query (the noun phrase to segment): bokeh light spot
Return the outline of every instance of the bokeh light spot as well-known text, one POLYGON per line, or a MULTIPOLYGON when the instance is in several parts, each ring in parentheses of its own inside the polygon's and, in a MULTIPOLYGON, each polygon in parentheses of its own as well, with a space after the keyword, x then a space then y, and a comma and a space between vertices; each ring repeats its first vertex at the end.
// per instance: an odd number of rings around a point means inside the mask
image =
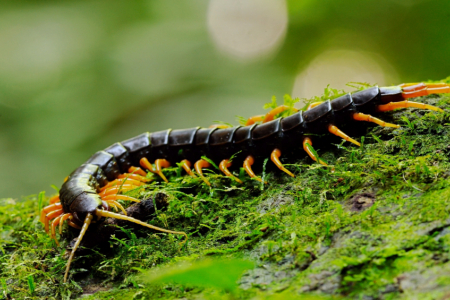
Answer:
POLYGON ((365 52, 340 49, 331 49, 323 52, 315 57, 303 71, 296 77, 292 94, 294 97, 309 98, 322 95, 325 87, 329 84, 333 88, 352 90, 346 84, 350 82, 366 82, 371 84, 388 85, 397 84, 398 77, 393 67, 386 62, 382 57, 365 52))
POLYGON ((284 0, 211 0, 208 7, 207 22, 209 31, 218 48, 223 51, 236 57, 247 59, 259 57, 274 53, 284 39, 287 26, 288 17, 286 4, 284 0))
POLYGON ((59 81, 63 73, 69 67, 76 66, 90 57, 92 48, 96 45, 101 29, 95 21, 79 7, 72 7, 68 8, 48 6, 39 9, 10 12, 0 15, 0 80, 5 91, 16 96, 25 96, 20 102, 8 97, 0 99, 0 104, 12 107, 24 107, 32 101, 31 95, 42 89, 59 81))

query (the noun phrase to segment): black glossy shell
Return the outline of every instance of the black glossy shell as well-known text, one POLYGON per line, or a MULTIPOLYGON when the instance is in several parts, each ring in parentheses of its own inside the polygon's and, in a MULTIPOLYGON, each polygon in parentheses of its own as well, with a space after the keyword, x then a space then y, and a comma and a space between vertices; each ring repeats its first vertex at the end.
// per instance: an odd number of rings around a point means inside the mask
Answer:
POLYGON ((122 173, 127 172, 129 167, 133 165, 138 166, 141 158, 145 157, 151 161, 161 158, 165 158, 173 165, 183 159, 195 161, 205 156, 218 162, 239 152, 245 155, 251 154, 257 157, 267 157, 275 147, 281 149, 301 146, 302 136, 310 134, 322 134, 327 132, 327 128, 331 123, 336 125, 352 122, 351 115, 356 112, 374 112, 377 105, 384 103, 403 100, 400 88, 393 87, 387 88, 372 87, 368 89, 351 94, 344 95, 331 101, 326 101, 305 112, 301 111, 285 118, 280 118, 263 124, 223 129, 211 128, 195 128, 176 130, 169 129, 152 133, 145 133, 119 143, 114 144, 102 151, 96 153, 80 167, 73 172, 66 183, 61 187, 60 198, 65 212, 85 212, 101 206, 101 200, 97 193, 98 189, 106 184, 108 180, 112 180, 122 173))

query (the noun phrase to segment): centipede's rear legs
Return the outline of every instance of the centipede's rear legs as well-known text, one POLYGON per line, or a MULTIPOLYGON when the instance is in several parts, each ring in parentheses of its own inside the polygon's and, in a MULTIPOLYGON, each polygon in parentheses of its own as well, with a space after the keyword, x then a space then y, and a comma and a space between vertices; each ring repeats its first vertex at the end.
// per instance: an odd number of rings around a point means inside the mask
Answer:
POLYGON ((404 99, 412 98, 422 96, 433 94, 444 93, 450 93, 450 85, 443 83, 409 83, 407 84, 403 84, 399 85, 402 89, 402 95, 404 99))
MULTIPOLYGON (((442 112, 443 110, 437 107, 431 105, 405 100, 410 98, 439 93, 450 93, 450 85, 442 83, 412 83, 408 84, 403 84, 399 86, 402 88, 402 97, 405 101, 391 102, 379 105, 375 108, 379 112, 391 111, 396 109, 412 107, 442 112)), ((384 127, 388 127, 399 128, 399 125, 388 123, 381 120, 370 115, 362 114, 364 113, 353 113, 352 118, 356 121, 365 121, 374 123, 384 127)), ((329 125, 328 129, 330 133, 337 135, 359 146, 360 144, 343 133, 333 125, 329 125)), ((317 161, 318 158, 308 149, 311 141, 309 138, 305 138, 303 142, 304 149, 313 160, 317 161)), ((307 108, 310 109, 322 103, 323 102, 317 102, 312 104, 307 108)))

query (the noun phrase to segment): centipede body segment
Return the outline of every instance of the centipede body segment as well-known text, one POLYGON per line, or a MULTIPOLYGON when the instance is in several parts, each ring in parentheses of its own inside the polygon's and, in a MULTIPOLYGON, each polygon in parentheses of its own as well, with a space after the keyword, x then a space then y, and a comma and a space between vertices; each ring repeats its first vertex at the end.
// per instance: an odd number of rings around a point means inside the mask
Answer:
POLYGON ((277 107, 265 115, 250 117, 247 121, 247 125, 234 127, 218 126, 211 128, 195 128, 176 130, 169 129, 152 133, 147 132, 122 142, 116 143, 105 149, 96 153, 82 165, 70 174, 60 190, 59 197, 52 197, 49 205, 42 210, 41 218, 46 230, 56 242, 56 227, 61 230, 63 221, 67 221, 70 226, 81 229, 81 233, 68 261, 64 278, 66 283, 74 253, 90 223, 105 217, 124 219, 163 232, 184 235, 187 240, 186 233, 159 228, 126 216, 126 212, 118 200, 139 202, 139 200, 120 193, 145 185, 149 181, 145 170, 157 174, 163 181, 169 182, 163 171, 166 167, 179 165, 189 176, 198 177, 207 185, 212 185, 202 170, 212 167, 210 161, 215 162, 223 173, 237 184, 242 184, 242 180, 233 175, 229 168, 241 165, 250 177, 262 183, 262 179, 253 172, 252 166, 262 163, 266 158, 270 158, 277 168, 291 177, 295 177, 294 173, 283 166, 280 159, 284 154, 299 155, 306 153, 313 160, 323 165, 327 165, 312 148, 313 142, 317 135, 322 135, 326 139, 328 135, 336 135, 358 146, 361 144, 340 129, 341 125, 365 121, 388 127, 399 128, 396 124, 388 123, 371 115, 377 112, 383 112, 401 108, 414 107, 442 112, 440 108, 422 103, 412 102, 406 99, 436 93, 450 93, 450 85, 441 83, 435 84, 418 83, 389 87, 373 87, 329 101, 313 103, 306 111, 296 111, 288 117, 275 119, 275 116, 290 108, 286 106, 277 107), (111 212, 111 209, 124 212, 124 216, 111 212), (191 170, 193 165, 195 172, 191 170))

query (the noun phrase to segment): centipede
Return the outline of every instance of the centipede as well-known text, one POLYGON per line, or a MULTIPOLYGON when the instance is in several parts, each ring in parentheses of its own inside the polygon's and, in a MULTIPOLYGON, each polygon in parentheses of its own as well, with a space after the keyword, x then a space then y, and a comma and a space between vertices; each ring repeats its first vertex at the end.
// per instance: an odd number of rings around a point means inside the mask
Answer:
POLYGON ((314 162, 327 166, 326 162, 321 159, 313 147, 313 140, 336 136, 359 147, 359 142, 346 134, 340 128, 360 122, 369 122, 385 127, 399 128, 399 125, 386 122, 372 115, 404 108, 415 108, 443 112, 441 108, 423 103, 410 101, 408 99, 437 93, 450 93, 450 85, 445 83, 410 83, 396 86, 382 87, 375 86, 341 96, 332 100, 312 103, 304 110, 297 110, 282 104, 263 115, 258 115, 248 118, 244 126, 213 126, 209 128, 194 128, 175 130, 170 129, 151 133, 147 132, 124 141, 116 143, 96 153, 67 177, 57 196, 50 198, 50 204, 42 209, 40 218, 45 230, 57 244, 56 232, 58 225, 60 234, 64 222, 80 231, 76 242, 72 249, 65 268, 64 283, 68 279, 71 262, 79 245, 92 222, 97 222, 104 218, 113 218, 130 221, 151 229, 171 234, 184 235, 182 245, 188 238, 187 233, 157 227, 127 216, 124 208, 117 200, 136 202, 141 201, 123 193, 148 184, 151 179, 147 176, 148 172, 159 178, 162 183, 169 182, 162 170, 178 164, 189 176, 197 177, 207 186, 212 185, 203 170, 216 163, 223 174, 239 185, 244 182, 230 171, 231 165, 240 162, 247 175, 253 180, 266 184, 264 180, 254 172, 252 166, 256 166, 269 158, 279 170, 292 177, 296 177, 294 173, 286 168, 280 159, 283 155, 293 156, 308 155, 314 162), (290 108, 293 112, 287 117, 276 117, 290 108), (117 213, 120 209, 124 214, 117 213))

